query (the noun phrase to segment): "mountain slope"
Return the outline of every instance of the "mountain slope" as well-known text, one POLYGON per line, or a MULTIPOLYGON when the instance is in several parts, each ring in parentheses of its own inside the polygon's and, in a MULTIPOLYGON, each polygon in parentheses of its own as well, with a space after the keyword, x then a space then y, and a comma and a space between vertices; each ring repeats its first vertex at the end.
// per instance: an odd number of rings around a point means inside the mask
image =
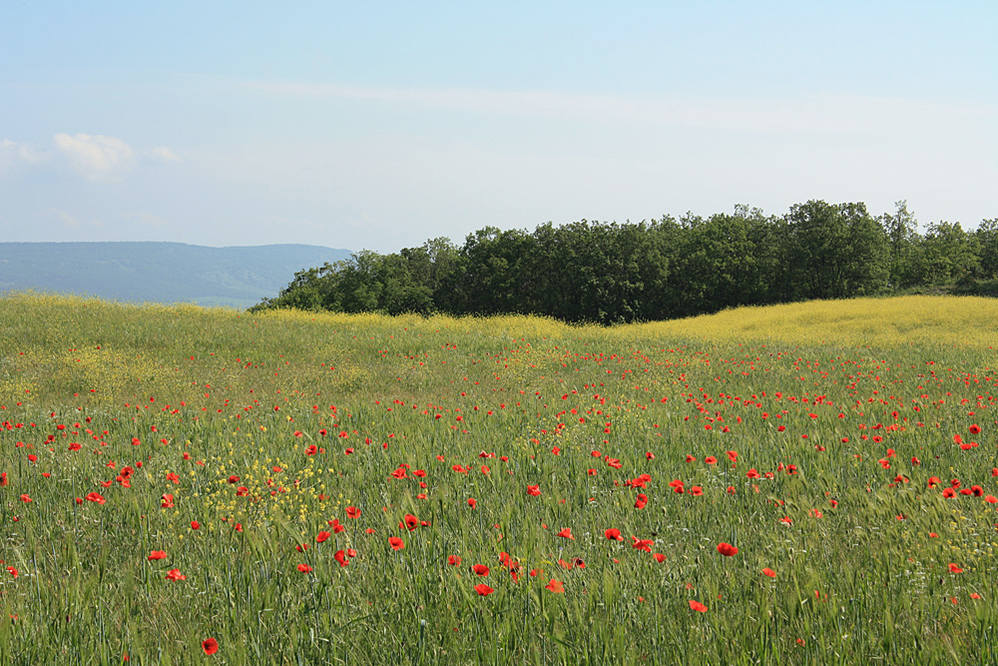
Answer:
POLYGON ((350 257, 350 250, 308 245, 273 245, 218 248, 166 242, 68 242, 64 243, 0 243, 0 292, 31 289, 48 292, 70 293, 131 302, 191 302, 208 306, 248 307, 263 298, 275 295, 288 284, 297 270, 350 257))

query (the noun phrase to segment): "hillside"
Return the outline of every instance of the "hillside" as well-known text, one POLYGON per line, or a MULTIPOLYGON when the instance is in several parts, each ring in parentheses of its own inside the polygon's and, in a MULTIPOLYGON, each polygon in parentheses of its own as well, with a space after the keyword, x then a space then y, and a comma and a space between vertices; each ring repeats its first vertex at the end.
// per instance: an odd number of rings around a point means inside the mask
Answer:
POLYGON ((54 242, 50 243, 0 243, 0 292, 29 290, 66 293, 130 302, 191 302, 207 306, 248 307, 276 293, 290 281, 297 270, 349 258, 351 251, 318 246, 289 244, 236 247, 210 247, 168 242, 54 242))
POLYGON ((615 328, 632 336, 646 335, 691 337, 707 341, 760 341, 798 345, 836 345, 879 348, 939 347, 993 349, 998 345, 998 299, 977 296, 908 295, 904 296, 818 300, 784 304, 733 308, 709 315, 615 328))
POLYGON ((416 663, 490 663, 671 663, 674 654, 691 663, 998 664, 995 511, 998 501, 995 353, 998 300, 921 297, 824 301, 732 310, 709 316, 638 325, 572 326, 542 316, 422 317, 126 304, 51 295, 17 294, 0 298, 0 521, 3 528, 0 663, 64 663, 66 654, 95 655, 95 662, 188 663, 217 650, 225 663, 416 663))

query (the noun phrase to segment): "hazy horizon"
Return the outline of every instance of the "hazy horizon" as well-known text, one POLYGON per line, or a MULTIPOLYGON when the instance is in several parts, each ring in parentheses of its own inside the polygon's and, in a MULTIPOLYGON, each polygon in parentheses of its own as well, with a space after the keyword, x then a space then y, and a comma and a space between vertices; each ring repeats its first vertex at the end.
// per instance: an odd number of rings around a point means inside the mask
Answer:
POLYGON ((214 245, 199 243, 191 243, 183 241, 161 240, 151 239, 153 240, 120 240, 98 241, 60 240, 36 241, 0 241, 0 246, 10 244, 48 244, 52 243, 63 244, 85 244, 89 243, 96 244, 116 243, 175 244, 216 249, 230 249, 287 246, 313 247, 354 251, 349 248, 338 248, 312 243, 271 243, 224 245, 214 245))

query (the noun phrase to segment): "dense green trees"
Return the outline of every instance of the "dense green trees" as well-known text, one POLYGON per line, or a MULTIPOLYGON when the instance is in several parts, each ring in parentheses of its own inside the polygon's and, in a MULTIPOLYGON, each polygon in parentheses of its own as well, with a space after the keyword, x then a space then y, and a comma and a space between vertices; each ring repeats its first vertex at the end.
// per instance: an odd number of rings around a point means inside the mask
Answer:
POLYGON ((758 209, 737 205, 732 213, 702 218, 696 215, 625 224, 581 221, 557 227, 548 222, 532 231, 486 227, 468 235, 460 248, 444 237, 428 240, 421 246, 386 255, 362 250, 349 260, 301 270, 280 294, 257 305, 255 309, 286 307, 315 310, 475 314, 519 313, 548 315, 570 322, 616 323, 693 315, 735 306, 889 293, 913 289, 958 290, 964 293, 998 293, 998 218, 984 221, 975 232, 966 232, 957 223, 935 222, 921 235, 905 201, 897 202, 895 212, 872 218, 863 203, 832 204, 816 200, 792 206, 785 216, 766 216, 758 209))
POLYGON ((883 229, 868 213, 864 203, 854 203, 831 205, 819 200, 792 206, 787 218, 789 235, 787 249, 788 290, 782 300, 799 300, 815 298, 838 298, 879 293, 885 289, 889 272, 888 243, 883 229))
POLYGON ((889 252, 888 271, 888 286, 894 290, 908 288, 918 283, 921 277, 916 274, 916 267, 918 262, 914 261, 914 250, 918 236, 917 225, 913 216, 908 210, 906 201, 900 201, 895 203, 896 209, 894 214, 886 213, 881 216, 880 223, 885 234, 889 252))
POLYGON ((979 268, 984 279, 993 280, 998 278, 998 218, 990 218, 982 221, 977 230, 976 235, 979 254, 979 268))

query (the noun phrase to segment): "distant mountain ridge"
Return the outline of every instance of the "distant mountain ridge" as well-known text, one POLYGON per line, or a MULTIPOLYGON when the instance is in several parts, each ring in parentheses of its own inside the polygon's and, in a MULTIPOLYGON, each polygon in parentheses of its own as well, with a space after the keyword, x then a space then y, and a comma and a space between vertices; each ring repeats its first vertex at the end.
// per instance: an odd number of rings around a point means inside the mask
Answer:
POLYGON ((0 242, 0 292, 30 290, 75 294, 125 302, 194 303, 206 306, 250 307, 264 298, 276 296, 292 279, 296 271, 351 257, 351 250, 300 244, 283 244, 252 246, 210 247, 171 242, 0 242))

